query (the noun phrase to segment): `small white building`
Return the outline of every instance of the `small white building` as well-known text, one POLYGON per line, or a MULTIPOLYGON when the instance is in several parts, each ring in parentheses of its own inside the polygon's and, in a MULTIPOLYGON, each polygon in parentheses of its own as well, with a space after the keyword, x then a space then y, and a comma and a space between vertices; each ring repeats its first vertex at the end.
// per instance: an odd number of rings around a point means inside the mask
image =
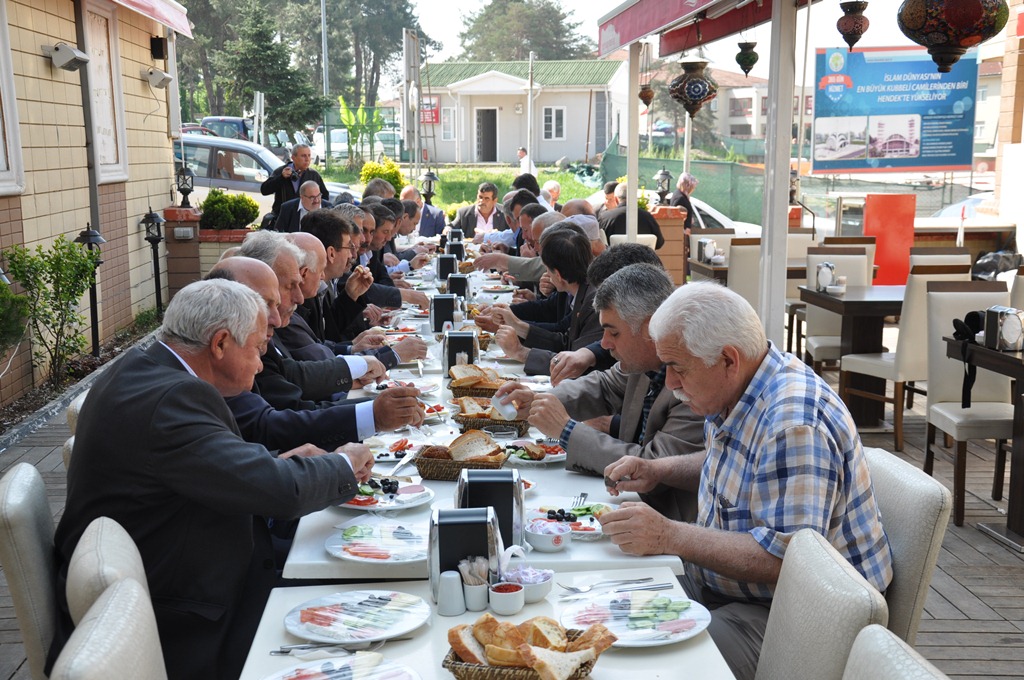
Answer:
POLYGON ((564 61, 535 61, 533 65, 532 145, 528 141, 531 92, 529 62, 454 62, 426 63, 421 70, 422 95, 420 108, 422 144, 433 161, 444 163, 517 163, 517 147, 529 147, 534 164, 548 164, 563 158, 569 161, 590 159, 605 149, 615 130, 618 113, 626 102, 627 67, 625 62, 613 60, 568 60, 564 61))

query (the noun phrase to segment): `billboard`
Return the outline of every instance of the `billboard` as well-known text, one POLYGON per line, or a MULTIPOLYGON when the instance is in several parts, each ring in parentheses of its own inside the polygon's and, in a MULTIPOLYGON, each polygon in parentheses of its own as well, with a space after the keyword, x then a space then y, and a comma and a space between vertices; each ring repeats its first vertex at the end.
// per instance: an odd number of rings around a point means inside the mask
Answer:
POLYGON ((938 73, 930 55, 922 48, 864 48, 849 52, 845 47, 816 50, 816 87, 813 141, 813 174, 828 174, 842 172, 903 172, 971 170, 972 164, 978 67, 976 51, 971 51, 954 64, 950 73, 938 73))
POLYGON ((420 106, 419 111, 421 124, 426 124, 435 125, 440 123, 440 117, 439 96, 422 96, 420 99, 420 106))

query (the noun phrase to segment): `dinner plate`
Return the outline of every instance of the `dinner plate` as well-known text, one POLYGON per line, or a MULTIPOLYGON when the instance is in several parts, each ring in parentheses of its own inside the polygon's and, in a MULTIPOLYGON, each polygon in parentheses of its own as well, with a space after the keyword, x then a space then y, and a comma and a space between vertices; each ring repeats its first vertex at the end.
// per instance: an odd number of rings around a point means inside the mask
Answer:
MULTIPOLYGON (((581 526, 573 528, 572 535, 574 540, 597 540, 603 538, 603 530, 599 521, 591 514, 581 514, 576 517, 581 526)), ((570 510, 571 498, 562 498, 548 497, 540 506, 528 509, 525 514, 525 519, 529 521, 538 518, 547 518, 546 508, 552 508, 570 510)), ((610 503, 602 503, 613 509, 618 509, 618 505, 610 503)))
MULTIPOLYGON (((566 461, 567 453, 559 447, 562 452, 558 454, 548 454, 541 460, 537 460, 522 458, 514 454, 509 456, 508 461, 512 465, 539 466, 557 463, 566 461)), ((537 443, 527 440, 516 440, 506 446, 520 448, 527 443, 537 443)))
POLYGON ((507 285, 485 285, 480 288, 481 292, 492 294, 513 292, 517 289, 515 286, 507 285))
POLYGON ((325 548, 329 554, 344 560, 367 563, 388 564, 423 561, 427 559, 428 551, 428 522, 403 522, 397 519, 374 516, 363 516, 345 523, 339 527, 339 531, 328 537, 325 542, 325 548))
POLYGON ((618 638, 613 647, 651 647, 672 644, 694 637, 707 628, 711 619, 711 614, 703 605, 679 594, 654 591, 639 590, 625 593, 608 593, 576 604, 564 610, 561 616, 561 624, 567 628, 584 628, 599 622, 608 628, 618 638))
POLYGON ((317 642, 344 643, 385 640, 402 635, 418 628, 429 620, 432 608, 421 598, 410 594, 387 590, 358 590, 338 593, 308 601, 292 609, 284 618, 286 631, 300 638, 317 642))
POLYGON ((424 486, 424 491, 414 494, 404 494, 384 495, 378 490, 374 496, 377 502, 370 505, 356 505, 351 501, 337 505, 337 507, 363 512, 400 511, 418 507, 429 503, 433 500, 435 493, 432 489, 424 486))
POLYGON ((361 655, 327 660, 308 661, 264 677, 262 680, 321 680, 327 678, 358 678, 362 680, 421 680, 421 676, 407 666, 395 662, 383 660, 378 663, 379 654, 370 661, 368 655, 361 655))
POLYGON ((436 381, 419 379, 413 380, 397 381, 393 380, 384 382, 377 386, 378 391, 393 387, 414 387, 420 390, 421 394, 426 394, 434 392, 438 390, 440 386, 436 381))

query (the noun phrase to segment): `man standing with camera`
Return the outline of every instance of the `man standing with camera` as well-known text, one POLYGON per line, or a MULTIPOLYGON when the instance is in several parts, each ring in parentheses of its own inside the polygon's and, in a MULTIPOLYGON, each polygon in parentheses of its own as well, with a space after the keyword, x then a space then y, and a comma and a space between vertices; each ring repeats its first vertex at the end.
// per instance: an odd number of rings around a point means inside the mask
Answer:
POLYGON ((302 184, 308 181, 315 181, 319 187, 321 195, 321 199, 325 204, 329 199, 329 193, 322 178, 317 171, 310 168, 311 158, 311 150, 309 145, 299 144, 293 147, 291 161, 274 171, 269 178, 261 184, 261 194, 266 196, 271 194, 275 195, 272 212, 275 216, 279 214, 283 202, 299 197, 299 189, 302 184))

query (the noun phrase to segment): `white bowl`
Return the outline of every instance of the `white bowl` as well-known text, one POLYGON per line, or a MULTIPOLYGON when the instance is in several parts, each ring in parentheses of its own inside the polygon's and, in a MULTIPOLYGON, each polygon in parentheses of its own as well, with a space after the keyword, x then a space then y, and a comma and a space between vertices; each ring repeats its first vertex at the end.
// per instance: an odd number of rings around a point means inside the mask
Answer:
POLYGON ((525 588, 521 584, 517 584, 502 582, 491 586, 489 593, 489 604, 490 608, 494 613, 505 616, 513 615, 521 611, 525 604, 525 588), (495 588, 509 586, 515 586, 514 592, 497 592, 495 588))
POLYGON ((556 529, 558 533, 542 533, 531 530, 528 524, 525 531, 527 543, 540 552, 557 552, 563 550, 571 543, 572 535, 572 531, 568 524, 556 523, 551 523, 551 527, 556 529))
POLYGON ((524 588, 525 598, 525 603, 535 603, 544 599, 551 592, 553 581, 553 576, 540 583, 530 584, 523 584, 524 588))
POLYGON ((845 294, 846 290, 846 286, 842 285, 830 285, 826 287, 826 292, 830 295, 837 296, 845 294))

